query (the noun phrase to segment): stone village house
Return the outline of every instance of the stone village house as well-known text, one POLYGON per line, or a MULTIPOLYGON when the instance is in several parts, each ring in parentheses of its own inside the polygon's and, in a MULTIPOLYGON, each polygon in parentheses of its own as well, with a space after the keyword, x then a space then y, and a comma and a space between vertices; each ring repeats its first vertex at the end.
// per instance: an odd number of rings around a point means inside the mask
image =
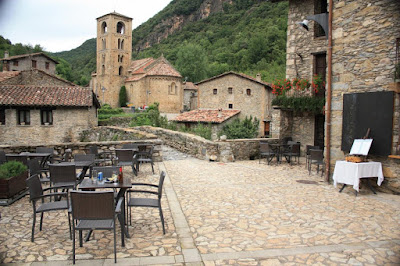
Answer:
MULTIPOLYGON (((371 159, 383 162, 385 179, 393 187, 400 189, 400 159, 395 154, 400 141, 399 122, 400 114, 399 83, 394 82, 395 63, 399 63, 400 25, 400 2, 396 0, 386 0, 380 1, 364 0, 341 1, 337 0, 289 0, 287 43, 286 77, 292 79, 296 77, 311 79, 313 74, 322 74, 327 84, 325 95, 326 103, 325 116, 315 116, 307 114, 296 115, 288 111, 274 110, 272 132, 277 137, 292 136, 295 141, 301 141, 303 147, 307 144, 319 144, 322 136, 325 148, 325 157, 332 173, 336 160, 343 160, 348 152, 354 138, 362 138, 370 127, 370 135, 374 140, 370 151, 371 159), (308 31, 298 25, 307 18, 309 20, 308 31), (331 16, 331 28, 329 24, 329 16, 331 16)), ((329 170, 326 177, 329 178, 329 170)))
POLYGON ((255 78, 244 74, 236 73, 231 71, 196 83, 198 88, 199 108, 202 109, 211 109, 216 110, 220 109, 225 110, 240 110, 239 118, 243 119, 250 116, 255 117, 260 121, 259 136, 270 136, 270 126, 272 115, 272 110, 271 103, 273 95, 272 94, 272 90, 269 84, 262 81, 260 74, 255 78))
POLYGON ((183 95, 182 76, 162 55, 159 59, 148 58, 132 61, 132 18, 113 12, 97 18, 97 64, 96 73, 92 73, 92 79, 90 85, 103 103, 107 103, 114 107, 119 107, 119 91, 122 86, 126 87, 128 102, 137 108, 141 106, 149 105, 155 102, 159 103, 160 112, 167 113, 179 113, 183 108, 183 95))
POLYGON ((19 71, 35 69, 41 70, 52 75, 55 75, 56 69, 56 65, 58 62, 42 52, 30 54, 26 54, 13 56, 9 56, 8 51, 5 51, 4 57, 1 61, 3 65, 3 71, 19 71))

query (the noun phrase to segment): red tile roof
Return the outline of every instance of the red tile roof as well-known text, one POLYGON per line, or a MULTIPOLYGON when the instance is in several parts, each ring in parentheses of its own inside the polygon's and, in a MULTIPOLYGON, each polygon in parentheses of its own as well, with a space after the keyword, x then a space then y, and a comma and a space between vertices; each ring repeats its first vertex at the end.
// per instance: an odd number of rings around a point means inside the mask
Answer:
POLYGON ((4 81, 11 78, 19 75, 20 73, 20 71, 2 71, 4 72, 0 72, 0 82, 4 81))
POLYGON ((261 81, 259 81, 255 78, 248 75, 242 73, 238 73, 231 71, 227 72, 226 72, 217 76, 212 77, 208 79, 201 81, 197 83, 196 84, 196 85, 207 82, 212 80, 217 79, 230 74, 238 76, 252 81, 263 85, 270 88, 271 90, 271 84, 261 81))
POLYGON ((174 120, 178 122, 193 122, 214 123, 222 123, 227 120, 240 113, 240 110, 208 110, 198 109, 200 110, 195 110, 183 113, 177 116, 174 120))
POLYGON ((198 90, 198 87, 192 82, 185 82, 184 85, 184 89, 191 90, 198 90))
POLYGON ((90 88, 74 87, 44 87, 36 86, 14 85, 0 85, 0 105, 15 106, 63 106, 86 107, 93 106, 97 99, 94 99, 94 93, 90 88))
POLYGON ((131 65, 128 71, 132 75, 125 80, 127 81, 135 81, 147 76, 171 76, 180 78, 182 77, 180 73, 162 56, 157 59, 148 58, 132 61, 131 65))

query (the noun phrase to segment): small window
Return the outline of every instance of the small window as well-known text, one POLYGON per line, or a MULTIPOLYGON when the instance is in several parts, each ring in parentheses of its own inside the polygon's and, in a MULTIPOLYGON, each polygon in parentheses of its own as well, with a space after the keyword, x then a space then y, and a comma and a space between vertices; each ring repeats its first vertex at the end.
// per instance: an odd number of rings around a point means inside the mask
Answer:
POLYGON ((36 68, 37 66, 37 61, 36 60, 32 60, 32 68, 36 68))
POLYGON ((45 62, 45 69, 49 70, 49 62, 45 62))
POLYGON ((249 97, 251 94, 251 89, 246 89, 246 93, 249 97))
POLYGON ((176 94, 177 87, 175 82, 173 82, 173 84, 172 82, 170 86, 169 84, 169 94, 173 94, 172 95, 176 94))
POLYGON ((2 108, 0 110, 0 125, 5 125, 5 110, 6 109, 2 108))
POLYGON ((233 88, 229 87, 228 89, 228 93, 231 94, 233 94, 233 88))
POLYGON ((105 33, 107 33, 107 23, 105 22, 103 22, 101 28, 102 26, 102 31, 103 35, 105 33))
POLYGON ((233 104, 228 104, 228 109, 233 109, 233 104))
POLYGON ((122 22, 118 22, 117 25, 117 33, 124 34, 124 24, 122 22))
POLYGON ((16 60, 17 61, 13 61, 13 66, 18 66, 18 61, 16 60))
POLYGON ((26 109, 20 109, 18 110, 17 111, 17 121, 18 125, 30 125, 30 110, 26 109))
POLYGON ((119 68, 119 74, 118 72, 119 76, 121 76, 123 75, 123 68, 121 65, 119 68))
POLYGON ((121 48, 119 49, 124 49, 124 40, 121 40, 121 48))
POLYGON ((213 89, 213 94, 216 95, 217 95, 218 90, 217 89, 213 89))
POLYGON ((105 73, 105 65, 102 65, 102 75, 106 74, 105 73))
POLYGON ((102 39, 102 48, 105 49, 106 49, 106 40, 104 39, 102 39))
POLYGON ((118 39, 118 45, 117 43, 118 49, 121 49, 121 39, 118 39))
POLYGON ((41 125, 52 125, 53 123, 53 119, 52 110, 50 109, 41 109, 41 125))

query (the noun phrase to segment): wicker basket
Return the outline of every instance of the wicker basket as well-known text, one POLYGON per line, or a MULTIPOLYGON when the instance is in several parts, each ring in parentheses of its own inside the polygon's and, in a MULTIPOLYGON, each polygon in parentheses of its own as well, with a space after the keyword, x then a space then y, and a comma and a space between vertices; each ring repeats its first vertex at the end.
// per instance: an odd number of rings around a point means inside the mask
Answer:
POLYGON ((364 162, 367 160, 363 157, 355 156, 348 156, 345 158, 347 162, 351 162, 356 163, 364 162))

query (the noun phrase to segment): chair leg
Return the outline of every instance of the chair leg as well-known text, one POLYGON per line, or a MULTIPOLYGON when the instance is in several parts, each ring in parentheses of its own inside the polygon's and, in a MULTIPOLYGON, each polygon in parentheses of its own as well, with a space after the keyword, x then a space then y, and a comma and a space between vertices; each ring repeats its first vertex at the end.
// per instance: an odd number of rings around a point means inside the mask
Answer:
POLYGON ((75 228, 73 228, 72 236, 73 246, 73 264, 75 264, 75 228))
POLYGON ((36 214, 34 211, 33 217, 32 232, 31 238, 31 242, 34 242, 34 234, 36 219, 36 214))
POLYGON ((160 203, 159 209, 161 222, 162 222, 163 232, 164 236, 165 234, 165 230, 164 219, 162 210, 161 205, 160 203))
POLYGON ((83 245, 83 244, 82 237, 83 239, 82 234, 82 230, 79 230, 79 246, 82 247, 83 245))
MULTIPOLYGON (((115 220, 114 223, 114 229, 113 227, 114 231, 113 229, 114 233, 114 257, 115 263, 117 263, 117 259, 116 246, 116 229, 115 220)), ((124 232, 123 231, 122 229, 122 236, 124 232)))
POLYGON ((40 226, 40 231, 42 231, 42 226, 44 213, 42 211, 41 215, 40 226))
POLYGON ((72 239, 72 235, 71 228, 72 224, 71 226, 70 215, 70 214, 68 211, 68 216, 69 230, 70 239, 72 239))
POLYGON ((152 172, 154 175, 154 164, 155 163, 151 162, 152 172))

